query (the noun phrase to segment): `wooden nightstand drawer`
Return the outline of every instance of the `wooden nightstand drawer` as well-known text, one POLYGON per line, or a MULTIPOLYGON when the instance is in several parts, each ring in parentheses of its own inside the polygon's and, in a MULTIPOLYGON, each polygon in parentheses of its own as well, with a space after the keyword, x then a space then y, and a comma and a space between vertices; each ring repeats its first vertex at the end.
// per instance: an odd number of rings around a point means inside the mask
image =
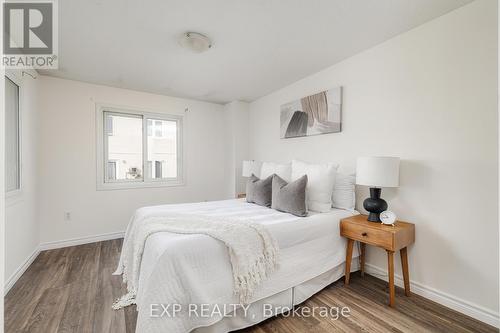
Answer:
POLYGON ((376 229, 375 229, 360 225, 345 223, 341 223, 341 235, 345 237, 365 243, 382 247, 386 249, 391 249, 393 246, 393 234, 391 233, 376 229))
POLYGON ((392 251, 396 251, 414 242, 415 236, 415 232, 414 225, 406 222, 398 221, 393 226, 389 225, 384 225, 380 223, 367 221, 366 216, 364 215, 357 215, 355 216, 343 219, 340 223, 340 230, 341 236, 386 249, 392 251))

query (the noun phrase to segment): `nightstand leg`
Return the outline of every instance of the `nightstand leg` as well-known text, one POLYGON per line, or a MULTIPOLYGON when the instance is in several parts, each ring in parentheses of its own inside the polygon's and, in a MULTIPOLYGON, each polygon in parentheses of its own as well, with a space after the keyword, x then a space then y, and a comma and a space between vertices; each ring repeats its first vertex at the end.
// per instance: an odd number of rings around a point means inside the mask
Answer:
POLYGON ((345 274, 345 285, 347 285, 349 284, 350 274, 351 263, 352 259, 352 255, 354 240, 350 239, 348 239, 347 247, 346 252, 345 274))
POLYGON ((361 243, 360 246, 361 253, 360 254, 360 264, 361 276, 364 277, 364 275, 365 269, 364 271, 365 263, 365 255, 366 245, 365 243, 361 243))
POLYGON ((394 262, 393 258, 394 256, 394 252, 392 251, 387 251, 388 259, 388 268, 389 288, 389 305, 394 308, 395 301, 395 297, 394 276, 394 262))
POLYGON ((407 252, 407 247, 400 249, 401 262, 402 264, 402 269, 404 281, 405 293, 406 296, 410 296, 411 294, 410 290, 409 273, 408 261, 407 252))

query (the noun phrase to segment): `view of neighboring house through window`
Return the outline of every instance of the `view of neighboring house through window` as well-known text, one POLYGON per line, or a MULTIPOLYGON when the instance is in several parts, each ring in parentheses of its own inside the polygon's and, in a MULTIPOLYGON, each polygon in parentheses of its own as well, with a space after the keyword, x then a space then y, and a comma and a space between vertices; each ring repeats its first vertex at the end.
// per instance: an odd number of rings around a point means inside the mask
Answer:
POLYGON ((180 157, 178 153, 180 133, 180 116, 156 116, 146 113, 120 112, 120 110, 102 110, 103 149, 104 155, 103 161, 104 182, 117 184, 124 183, 167 183, 173 181, 179 182, 180 157))
POLYGON ((153 119, 148 122, 148 138, 147 142, 148 150, 147 154, 148 166, 151 168, 149 174, 150 177, 155 179, 168 178, 177 178, 177 122, 175 121, 153 119), (154 129, 149 130, 149 126, 154 127, 154 129))
POLYGON ((106 148, 107 154, 107 181, 126 180, 138 180, 142 179, 143 162, 142 117, 139 116, 105 112, 105 131, 106 133, 105 140, 107 140, 106 148))
POLYGON ((21 182, 20 175, 20 123, 19 100, 19 86, 6 76, 5 79, 5 188, 6 192, 11 192, 20 189, 21 182))
POLYGON ((116 180, 116 167, 117 161, 108 161, 107 165, 108 169, 107 171, 108 179, 111 180, 116 180))
POLYGON ((163 136, 162 121, 156 120, 154 121, 155 125, 155 136, 157 137, 161 137, 163 136))

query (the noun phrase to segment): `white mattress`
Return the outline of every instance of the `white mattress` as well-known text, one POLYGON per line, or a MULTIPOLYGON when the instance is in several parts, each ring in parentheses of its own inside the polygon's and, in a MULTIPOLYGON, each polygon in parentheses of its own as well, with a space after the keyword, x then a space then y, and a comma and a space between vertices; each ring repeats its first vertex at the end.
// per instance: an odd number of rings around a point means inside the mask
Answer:
MULTIPOLYGON (((223 316, 199 317, 187 316, 187 313, 180 313, 174 318, 163 317, 157 318, 150 316, 150 304, 161 304, 178 303, 185 305, 190 303, 201 304, 205 303, 222 305, 239 303, 233 292, 231 268, 226 246, 220 242, 206 235, 185 235, 163 232, 152 235, 147 240, 141 265, 137 300, 138 310, 137 332, 187 332, 197 327, 210 326, 223 318, 223 316)), ((187 212, 217 216, 235 215, 252 217, 267 227, 277 240, 280 248, 280 268, 260 286, 254 297, 254 302, 276 294, 316 277, 336 267, 345 261, 345 240, 339 235, 339 220, 358 213, 354 211, 334 209, 327 213, 313 213, 307 217, 301 218, 264 207, 247 203, 242 199, 188 204, 147 207, 137 210, 136 217, 160 216, 169 212, 187 212)))

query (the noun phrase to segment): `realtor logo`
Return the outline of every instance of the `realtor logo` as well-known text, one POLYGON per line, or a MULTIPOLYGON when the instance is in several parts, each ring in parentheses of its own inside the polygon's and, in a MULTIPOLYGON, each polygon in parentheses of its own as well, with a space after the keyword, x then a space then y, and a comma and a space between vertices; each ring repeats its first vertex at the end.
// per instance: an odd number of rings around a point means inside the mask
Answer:
POLYGON ((45 0, 47 1, 8 1, 3 3, 3 34, 4 32, 2 66, 8 68, 24 68, 57 69, 57 4, 55 1, 45 0))

